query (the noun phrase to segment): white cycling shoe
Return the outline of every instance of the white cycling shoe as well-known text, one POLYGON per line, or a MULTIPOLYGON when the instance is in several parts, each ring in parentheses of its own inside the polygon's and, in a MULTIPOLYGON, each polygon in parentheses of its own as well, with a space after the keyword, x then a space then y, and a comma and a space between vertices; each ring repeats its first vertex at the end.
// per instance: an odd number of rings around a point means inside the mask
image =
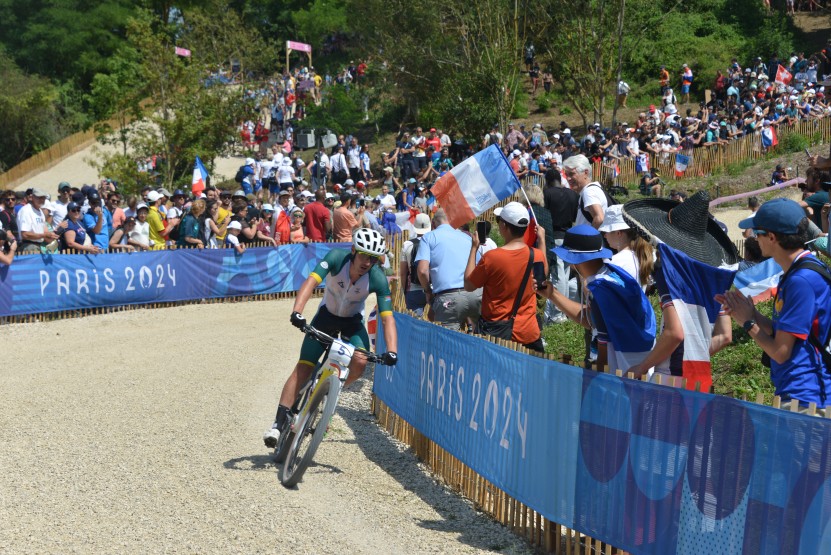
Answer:
POLYGON ((272 428, 266 431, 263 436, 263 440, 266 447, 272 449, 276 447, 279 441, 280 435, 280 431, 276 423, 272 427, 272 428))

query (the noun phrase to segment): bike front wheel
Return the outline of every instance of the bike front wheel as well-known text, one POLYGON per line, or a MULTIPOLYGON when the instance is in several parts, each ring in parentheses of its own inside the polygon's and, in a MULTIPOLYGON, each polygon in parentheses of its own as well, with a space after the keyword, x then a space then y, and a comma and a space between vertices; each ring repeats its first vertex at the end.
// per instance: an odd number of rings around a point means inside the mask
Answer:
POLYGON ((314 396, 310 399, 306 418, 297 429, 283 465, 281 481, 285 487, 294 487, 302 478, 304 473, 310 464, 326 432, 327 428, 335 410, 340 389, 340 380, 335 376, 330 376, 320 387, 314 396))

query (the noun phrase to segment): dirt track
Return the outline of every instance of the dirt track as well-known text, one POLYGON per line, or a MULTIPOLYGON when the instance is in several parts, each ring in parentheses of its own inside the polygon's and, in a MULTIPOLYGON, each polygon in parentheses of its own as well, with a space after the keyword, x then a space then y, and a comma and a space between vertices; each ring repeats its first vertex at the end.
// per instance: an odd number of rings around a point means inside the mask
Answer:
POLYGON ((2 326, 5 366, 0 377, 0 552, 49 552, 350 553, 432 553, 527 552, 524 542, 436 484, 414 460, 376 426, 369 412, 369 383, 363 380, 342 398, 332 427, 304 481, 296 490, 285 490, 260 436, 273 416, 277 391, 293 366, 302 336, 288 324, 289 301, 200 305, 130 312, 45 323, 2 326))

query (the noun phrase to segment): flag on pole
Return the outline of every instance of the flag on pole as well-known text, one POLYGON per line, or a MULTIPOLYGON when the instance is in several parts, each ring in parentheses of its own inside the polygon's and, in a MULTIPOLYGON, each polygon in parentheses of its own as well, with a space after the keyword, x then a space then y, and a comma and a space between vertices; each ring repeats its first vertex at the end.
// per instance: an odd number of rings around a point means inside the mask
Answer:
POLYGON ((714 299, 715 295, 722 293, 730 288, 735 275, 734 271, 711 266, 693 259, 681 252, 670 247, 664 243, 659 243, 660 264, 655 276, 660 288, 666 290, 680 319, 684 333, 682 375, 687 381, 687 389, 694 389, 698 381, 701 392, 709 392, 712 384, 711 366, 709 352, 713 325, 719 313, 720 305, 714 299))
POLYGON ((675 162, 675 174, 677 178, 683 176, 687 168, 691 161, 691 157, 680 153, 676 153, 675 162))
POLYGON ((199 156, 197 156, 195 160, 192 183, 192 192, 194 196, 198 198, 203 192, 207 184, 208 173, 204 165, 199 156))
POLYGON ((637 156, 636 161, 636 173, 643 173, 649 171, 650 167, 649 162, 649 157, 647 153, 642 153, 637 156))
POLYGON ((791 82, 792 78, 792 74, 789 72, 780 64, 777 69, 775 78, 775 82, 780 83, 787 85, 791 82))
POLYGON ((456 228, 470 221, 500 201, 511 196, 519 189, 520 183, 501 150, 494 144, 462 162, 436 181, 431 191, 447 214, 450 225, 456 228))
POLYGON ((776 293, 778 287, 778 283, 783 273, 781 267, 775 262, 773 258, 764 261, 736 274, 734 285, 741 293, 752 298, 755 304, 773 297, 776 293))
POLYGON ((616 161, 613 166, 613 176, 612 174, 613 179, 617 179, 619 177, 620 173, 619 165, 616 161))

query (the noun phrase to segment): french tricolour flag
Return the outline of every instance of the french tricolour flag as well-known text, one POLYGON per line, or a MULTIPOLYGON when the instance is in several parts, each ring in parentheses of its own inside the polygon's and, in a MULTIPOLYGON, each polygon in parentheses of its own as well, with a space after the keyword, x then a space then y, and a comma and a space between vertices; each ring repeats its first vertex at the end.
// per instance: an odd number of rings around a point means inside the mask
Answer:
POLYGON ((450 225, 456 228, 470 221, 500 201, 511 196, 520 188, 520 183, 501 150, 495 145, 491 145, 462 162, 436 181, 432 189, 433 194, 446 212, 450 225))
POLYGON ((762 146, 766 149, 777 146, 778 144, 778 138, 775 129, 771 126, 765 126, 761 134, 761 142, 762 146))
POLYGON ((690 163, 690 156, 679 153, 676 153, 675 164, 675 173, 676 177, 683 176, 687 168, 690 163))
POLYGON ((636 161, 636 173, 643 173, 649 171, 650 168, 649 163, 649 155, 645 153, 642 153, 637 156, 636 161))
POLYGON ((700 390, 708 393, 712 385, 712 377, 709 351, 713 325, 719 313, 720 305, 714 299, 715 295, 722 293, 730 288, 735 275, 734 271, 721 268, 716 268, 693 259, 661 242, 658 246, 661 262, 659 270, 662 275, 657 279, 663 279, 682 324, 684 332, 682 376, 687 380, 687 389, 695 389, 696 382, 700 383, 700 390))
POLYGON ((192 192, 194 196, 198 198, 203 192, 207 184, 208 173, 204 165, 199 156, 197 156, 195 160, 192 183, 192 192))
POLYGON ((745 295, 751 297, 755 303, 761 302, 770 298, 775 295, 783 272, 780 266, 775 262, 773 258, 764 261, 736 274, 734 282, 734 286, 745 295))

